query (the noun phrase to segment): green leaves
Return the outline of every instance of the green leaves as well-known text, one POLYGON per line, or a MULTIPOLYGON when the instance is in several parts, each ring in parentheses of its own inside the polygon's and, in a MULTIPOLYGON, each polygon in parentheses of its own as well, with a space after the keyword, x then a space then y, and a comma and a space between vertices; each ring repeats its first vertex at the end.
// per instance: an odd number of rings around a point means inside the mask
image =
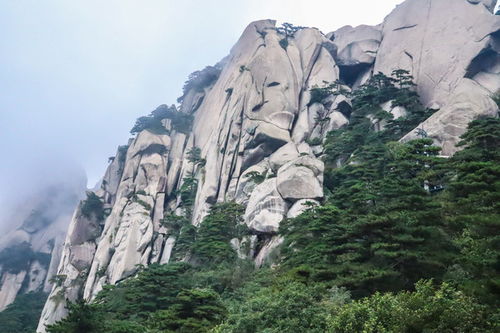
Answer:
POLYGON ((86 194, 87 198, 82 201, 80 208, 82 215, 89 219, 95 218, 97 221, 101 221, 105 219, 104 205, 100 198, 92 191, 87 191, 86 194))
POLYGON ((193 116, 182 112, 178 111, 175 105, 168 106, 166 105, 160 105, 147 116, 139 117, 130 132, 132 134, 138 133, 144 130, 148 130, 156 134, 168 134, 168 132, 162 123, 163 119, 171 119, 172 128, 178 132, 188 134, 191 130, 193 116))
POLYGON ((332 312, 328 322, 328 332, 348 333, 355 332, 436 332, 493 332, 493 327, 487 322, 485 308, 477 303, 474 299, 467 296, 446 283, 436 288, 431 281, 421 281, 415 286, 416 292, 403 292, 396 294, 389 293, 383 294, 377 293, 372 296, 359 300, 338 308, 332 312))
POLYGON ((214 205, 207 216, 201 224, 196 235, 196 239, 192 248, 193 255, 195 259, 205 263, 205 265, 210 265, 225 262, 234 262, 237 257, 236 251, 231 247, 230 243, 231 239, 235 238, 240 239, 247 234, 246 226, 243 223, 242 217, 244 212, 244 207, 233 202, 227 202, 214 205))
POLYGON ((47 298, 47 294, 40 292, 31 292, 17 296, 14 302, 10 304, 7 308, 0 313, 0 326, 2 329, 2 333, 30 333, 35 332, 42 309, 47 298))

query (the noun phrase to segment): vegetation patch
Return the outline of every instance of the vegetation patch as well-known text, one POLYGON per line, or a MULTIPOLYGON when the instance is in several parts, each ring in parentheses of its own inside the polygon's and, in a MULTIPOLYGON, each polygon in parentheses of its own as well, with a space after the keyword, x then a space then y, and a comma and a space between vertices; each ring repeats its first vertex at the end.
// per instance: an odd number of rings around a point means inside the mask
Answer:
POLYGON ((95 218, 96 220, 101 221, 105 219, 104 205, 102 201, 95 193, 91 191, 87 191, 86 195, 88 195, 86 199, 82 201, 80 208, 81 212, 83 216, 89 219, 95 218))

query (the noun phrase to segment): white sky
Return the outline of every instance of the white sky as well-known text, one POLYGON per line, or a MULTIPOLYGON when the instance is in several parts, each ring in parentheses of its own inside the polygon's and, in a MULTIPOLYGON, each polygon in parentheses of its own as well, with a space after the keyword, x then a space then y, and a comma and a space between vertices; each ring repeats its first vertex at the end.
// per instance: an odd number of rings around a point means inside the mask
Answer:
POLYGON ((18 196, 22 196, 54 170, 46 165, 65 164, 70 160, 81 164, 87 171, 90 187, 102 176, 107 164, 107 157, 113 155, 117 146, 127 142, 129 131, 137 117, 147 114, 158 105, 174 103, 189 73, 215 63, 225 56, 250 21, 269 18, 304 26, 314 26, 326 33, 345 25, 378 24, 401 0, 211 0, 43 0, 0 0, 0 160, 0 221, 2 213, 1 209, 18 196))

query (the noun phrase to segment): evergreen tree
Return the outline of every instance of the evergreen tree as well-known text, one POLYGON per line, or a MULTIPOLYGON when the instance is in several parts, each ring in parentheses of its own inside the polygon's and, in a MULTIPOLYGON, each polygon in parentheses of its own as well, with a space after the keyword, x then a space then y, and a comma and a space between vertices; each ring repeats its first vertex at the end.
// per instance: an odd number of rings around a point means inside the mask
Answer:
POLYGON ((173 304, 168 309, 159 311, 153 314, 151 318, 154 328, 158 329, 162 332, 168 333, 172 332, 195 333, 200 333, 209 332, 210 329, 222 321, 226 312, 218 294, 210 289, 191 289, 181 291, 177 296, 173 304))
POLYGON ((370 294, 378 290, 396 290, 412 288, 413 284, 421 278, 428 277, 439 278, 444 272, 452 247, 444 232, 439 203, 424 189, 424 182, 443 161, 436 156, 439 150, 429 139, 421 139, 404 144, 376 145, 365 148, 362 154, 358 154, 353 163, 334 171, 330 177, 331 194, 328 205, 312 209, 300 216, 283 224, 282 232, 285 236, 284 265, 291 267, 303 264, 312 265, 317 279, 332 281, 336 284, 350 288, 355 296, 370 294))
POLYGON ((214 264, 226 261, 230 262, 234 262, 237 257, 235 250, 231 247, 230 242, 232 238, 242 238, 246 231, 242 218, 244 211, 244 207, 233 202, 229 202, 214 205, 210 210, 208 215, 201 224, 196 235, 196 240, 192 247, 194 257, 205 264, 214 264))
POLYGON ((450 275, 454 280, 458 280, 467 291, 489 302, 500 305, 500 158, 500 118, 486 118, 474 121, 470 124, 467 132, 463 135, 460 144, 464 149, 456 154, 450 161, 451 169, 450 176, 451 180, 448 187, 446 207, 447 219, 451 229, 455 231, 457 244, 461 247, 461 254, 454 271, 450 275))

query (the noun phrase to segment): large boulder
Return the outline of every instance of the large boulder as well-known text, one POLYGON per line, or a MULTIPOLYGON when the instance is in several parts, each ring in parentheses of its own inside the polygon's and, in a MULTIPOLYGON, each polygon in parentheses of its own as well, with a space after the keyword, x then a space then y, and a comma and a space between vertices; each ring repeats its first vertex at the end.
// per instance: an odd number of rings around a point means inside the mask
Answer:
MULTIPOLYGON (((418 126, 426 132, 429 137, 442 147, 442 154, 448 156, 453 155, 457 150, 456 144, 460 141, 459 137, 464 134, 469 123, 473 120, 481 116, 496 116, 498 113, 498 107, 495 103, 489 96, 489 91, 482 87, 475 81, 468 79, 462 79, 449 99, 445 107, 418 126)), ((418 138, 415 130, 403 137, 402 141, 405 141, 418 138)))
POLYGON ((374 63, 380 43, 382 39, 382 33, 379 27, 363 25, 357 27, 345 26, 328 35, 337 48, 337 55, 335 59, 340 68, 340 76, 345 82, 354 83, 360 74, 374 63))
POLYGON ((388 75, 395 69, 408 69, 414 77, 424 105, 436 108, 443 107, 450 94, 455 90, 461 79, 467 75, 467 70, 473 59, 484 50, 489 48, 490 35, 500 29, 500 20, 498 16, 492 15, 485 6, 475 5, 466 0, 407 0, 401 4, 385 19, 382 32, 383 38, 376 59, 374 72, 382 72, 388 75))
POLYGON ((301 199, 308 199, 323 198, 323 185, 322 187, 324 166, 323 162, 309 156, 302 156, 297 159, 286 164, 278 170, 277 183, 277 187, 279 192, 284 199, 294 201, 301 199))
POLYGON ((276 186, 276 178, 272 178, 266 180, 257 186, 255 188, 251 195, 245 211, 244 220, 250 229, 257 232, 268 233, 277 233, 280 223, 286 214, 288 206, 279 193, 276 186))
POLYGON ((310 199, 303 199, 296 201, 290 208, 287 214, 287 218, 295 218, 300 215, 312 206, 317 206, 320 204, 319 201, 310 199))
POLYGON ((293 142, 289 142, 289 143, 283 146, 270 156, 269 162, 272 170, 276 172, 279 168, 290 161, 295 159, 299 157, 299 153, 296 146, 293 142))

